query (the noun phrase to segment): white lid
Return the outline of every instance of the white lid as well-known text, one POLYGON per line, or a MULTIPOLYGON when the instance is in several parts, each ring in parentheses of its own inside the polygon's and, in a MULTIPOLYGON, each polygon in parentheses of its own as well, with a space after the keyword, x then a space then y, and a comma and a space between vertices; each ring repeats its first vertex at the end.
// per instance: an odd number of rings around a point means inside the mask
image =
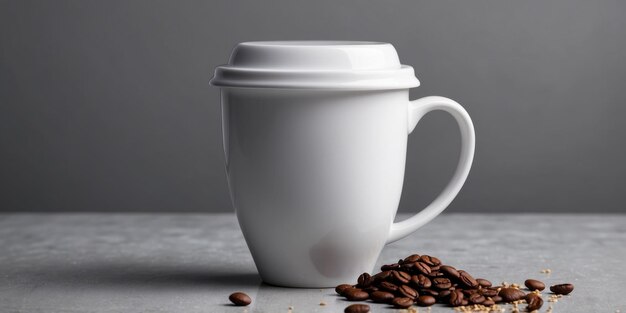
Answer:
POLYGON ((391 44, 378 42, 336 41, 266 41, 264 42, 246 42, 238 44, 234 49, 227 65, 218 66, 210 83, 215 86, 228 87, 259 88, 335 89, 370 90, 395 89, 404 89, 420 86, 412 67, 400 64, 396 50, 391 44))

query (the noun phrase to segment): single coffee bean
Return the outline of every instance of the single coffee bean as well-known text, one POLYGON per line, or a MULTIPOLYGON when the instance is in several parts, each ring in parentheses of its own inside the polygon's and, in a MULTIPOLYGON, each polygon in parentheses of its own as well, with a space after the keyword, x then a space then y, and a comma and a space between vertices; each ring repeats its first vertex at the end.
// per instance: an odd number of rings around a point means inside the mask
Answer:
POLYGON ((480 292, 483 296, 488 297, 493 297, 498 295, 498 290, 494 288, 482 288, 484 289, 480 289, 480 292))
POLYGON ((496 303, 499 303, 503 301, 502 297, 501 297, 497 295, 498 296, 494 296, 490 298, 496 303))
POLYGON ((451 292, 449 298, 449 304, 454 307, 463 305, 464 295, 460 290, 455 290, 451 292))
POLYGON ((435 297, 428 295, 420 295, 416 300, 416 304, 423 307, 435 305, 436 301, 435 297))
POLYGON ((470 303, 475 304, 482 304, 486 299, 485 297, 478 293, 472 293, 469 297, 468 299, 470 303))
POLYGON ((559 284, 551 286, 550 287, 550 291, 551 291, 556 294, 566 295, 570 293, 574 290, 574 285, 572 284, 567 283, 565 284, 559 284))
POLYGON ((419 275, 413 275, 411 278, 411 283, 415 286, 419 288, 430 288, 432 284, 431 280, 426 276, 422 274, 417 274, 419 275))
POLYGON ((344 296, 347 300, 352 301, 363 301, 368 299, 370 295, 366 292, 360 289, 356 288, 349 288, 344 291, 344 296))
POLYGON ((394 264, 385 265, 381 266, 381 271, 395 270, 400 268, 400 265, 397 263, 392 263, 394 264))
POLYGON ((524 283, 527 288, 532 291, 538 290, 541 291, 545 289, 545 284, 542 282, 538 280, 532 279, 526 279, 524 283))
POLYGON ((392 271, 392 275, 396 282, 397 282, 401 284, 405 284, 409 283, 410 279, 411 279, 411 275, 405 272, 399 271, 392 271))
POLYGON ((232 293, 229 297, 229 300, 236 306, 245 306, 250 305, 252 301, 250 297, 246 294, 242 292, 234 292, 236 293, 232 293))
POLYGON ((448 278, 442 277, 439 277, 432 279, 432 283, 435 288, 440 290, 444 290, 449 288, 452 287, 452 283, 451 282, 448 278))
POLYGON ((438 293, 437 298, 440 302, 444 303, 448 303, 450 295, 451 295, 452 291, 448 290, 443 290, 438 293))
POLYGON ((495 305, 495 301, 492 301, 494 300, 490 298, 486 298, 481 304, 485 306, 491 306, 495 305))
POLYGON ((373 281, 376 282, 384 281, 388 279, 391 275, 391 272, 393 272, 389 270, 387 271, 383 271, 372 276, 373 281))
POLYGON ((380 283, 379 287, 382 289, 392 292, 396 292, 398 290, 398 286, 392 283, 388 282, 385 281, 385 282, 380 283))
POLYGON ((420 256, 421 255, 415 254, 411 254, 413 255, 408 256, 404 259, 404 263, 413 263, 419 260, 420 256))
POLYGON ((400 266, 400 270, 407 272, 410 272, 414 266, 414 261, 413 263, 409 262, 408 263, 404 263, 400 266))
POLYGON ((411 298, 405 297, 398 297, 393 299, 392 303, 394 307, 404 309, 411 307, 413 303, 413 301, 411 298))
POLYGON ((428 277, 432 279, 432 278, 441 277, 445 277, 444 273, 440 271, 431 271, 431 273, 427 275, 428 277))
POLYGON ((340 284, 342 285, 338 285, 335 289, 336 293, 340 295, 343 295, 343 292, 348 288, 352 288, 352 285, 348 284, 340 284))
POLYGON ((425 263, 430 266, 436 266, 441 265, 441 261, 438 258, 427 255, 423 255, 420 257, 420 261, 425 263))
POLYGON ((430 274, 432 272, 430 266, 423 262, 415 262, 413 267, 413 271, 417 273, 420 273, 426 275, 430 274))
POLYGON ((530 293, 526 296, 527 308, 528 311, 532 311, 537 310, 541 308, 543 304, 543 300, 540 295, 534 293, 530 293))
POLYGON ((370 274, 368 273, 362 273, 358 278, 357 283, 358 281, 357 286, 362 288, 366 288, 370 286, 372 282, 372 278, 370 274))
POLYGON ((460 305, 465 306, 469 305, 469 301, 467 299, 463 299, 462 304, 460 305))
POLYGON ((429 267, 431 268, 431 271, 439 271, 441 266, 442 265, 435 265, 437 266, 433 266, 429 267))
POLYGON ((401 296, 407 297, 413 299, 411 300, 415 300, 419 295, 417 291, 407 285, 403 285, 399 287, 398 292, 401 296))
POLYGON ((525 297, 525 293, 519 289, 507 287, 508 288, 502 288, 499 293, 498 295, 502 298, 504 302, 511 302, 523 299, 525 297))
POLYGON ((418 293, 421 295, 429 295, 435 297, 437 297, 439 294, 439 292, 432 289, 420 289, 418 293))
POLYGON ((488 280, 480 278, 477 278, 476 280, 480 286, 484 288, 491 287, 492 285, 492 283, 488 280))
POLYGON ((460 275, 459 273, 454 267, 446 265, 444 265, 440 267, 439 271, 449 278, 454 279, 458 279, 460 275))
POLYGON ((372 294, 371 293, 379 290, 379 288, 372 285, 368 287, 363 289, 363 291, 367 292, 368 294, 372 294))
POLYGON ((370 308, 368 305, 364 304, 352 304, 345 308, 344 313, 366 313, 370 312, 370 308))
POLYGON ((384 291, 375 291, 370 294, 370 298, 373 302, 378 303, 391 303, 391 301, 396 297, 392 293, 384 291))
POLYGON ((459 273, 459 281, 461 282, 468 287, 473 288, 477 288, 479 284, 478 283, 470 274, 464 271, 458 271, 459 273))
POLYGON ((473 294, 476 293, 478 293, 478 289, 461 289, 461 290, 464 294, 467 298, 468 297, 473 294))

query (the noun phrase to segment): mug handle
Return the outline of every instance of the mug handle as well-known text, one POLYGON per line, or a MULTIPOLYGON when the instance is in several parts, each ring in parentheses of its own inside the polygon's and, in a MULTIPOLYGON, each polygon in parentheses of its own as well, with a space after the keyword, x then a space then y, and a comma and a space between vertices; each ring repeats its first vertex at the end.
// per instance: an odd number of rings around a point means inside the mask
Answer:
POLYGON ((438 195, 436 199, 424 209, 410 218, 391 225, 387 243, 390 243, 400 239, 412 233, 438 215, 451 203, 458 193, 466 180, 472 164, 475 147, 475 136, 473 124, 469 115, 461 105, 454 101, 445 97, 431 96, 410 101, 408 108, 409 112, 408 117, 408 133, 411 133, 421 118, 430 111, 441 110, 450 113, 455 119, 459 126, 461 134, 461 152, 457 168, 451 180, 442 192, 438 195))

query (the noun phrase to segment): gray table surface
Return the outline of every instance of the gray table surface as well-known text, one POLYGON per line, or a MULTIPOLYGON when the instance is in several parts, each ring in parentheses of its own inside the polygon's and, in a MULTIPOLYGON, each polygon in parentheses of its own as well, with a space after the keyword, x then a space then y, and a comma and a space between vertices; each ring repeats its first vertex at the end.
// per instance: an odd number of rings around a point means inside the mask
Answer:
MULTIPOLYGON (((262 284, 233 214, 5 214, 0 216, 0 312, 226 312, 230 313, 275 312, 312 312, 342 312, 348 303, 335 295, 332 289, 294 289, 274 287, 262 284), (253 304, 246 308, 229 306, 227 298, 232 291, 244 291, 253 298, 253 304)), ((549 284, 564 282, 575 283, 576 290, 553 305, 553 312, 626 312, 626 296, 623 285, 626 280, 626 215, 512 215, 450 214, 439 217, 409 237, 386 246, 377 264, 389 263, 414 252, 438 256, 445 262, 496 282, 522 283, 528 277, 540 279, 549 284), (552 269, 551 275, 539 272, 546 268, 552 269)), ((371 304, 372 312, 401 312, 383 305, 371 304)), ((454 312, 451 308, 437 305, 430 312, 454 312)), ((551 303, 546 302, 541 311, 545 311, 551 303)))

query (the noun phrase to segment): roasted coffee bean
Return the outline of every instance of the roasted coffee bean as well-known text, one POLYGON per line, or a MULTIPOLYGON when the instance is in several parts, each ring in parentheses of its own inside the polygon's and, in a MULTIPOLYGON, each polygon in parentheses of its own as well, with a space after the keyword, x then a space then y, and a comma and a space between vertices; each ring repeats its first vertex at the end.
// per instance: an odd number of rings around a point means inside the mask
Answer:
POLYGON ((423 255, 420 257, 420 261, 425 263, 430 266, 436 266, 441 265, 441 261, 438 258, 427 255, 423 255))
POLYGON ((503 301, 502 297, 497 295, 497 296, 490 297, 495 303, 499 303, 503 301))
POLYGON ((421 295, 415 301, 418 306, 426 307, 427 306, 431 306, 435 304, 436 302, 436 301, 435 297, 428 295, 421 295))
POLYGON ((343 295, 343 293, 346 289, 351 288, 352 288, 352 285, 346 284, 340 284, 342 285, 338 285, 335 289, 336 293, 340 295, 343 295))
POLYGON ((395 298, 393 294, 389 292, 383 291, 375 291, 370 294, 370 298, 373 302, 380 303, 391 303, 391 301, 395 298))
POLYGON ((372 294, 371 293, 379 290, 379 288, 372 285, 368 287, 363 289, 363 291, 367 292, 368 294, 372 294))
POLYGON ((541 291, 545 289, 545 284, 542 282, 538 280, 532 279, 527 279, 524 283, 527 288, 532 291, 538 290, 541 291))
POLYGON ((430 288, 432 284, 431 280, 426 276, 422 274, 417 274, 419 275, 413 275, 411 278, 411 283, 415 286, 419 288, 430 288))
POLYGON ((532 311, 537 310, 541 308, 543 304, 543 300, 540 295, 533 293, 531 293, 526 296, 527 308, 528 311, 532 311))
POLYGON ((390 264, 381 266, 381 271, 396 270, 400 268, 400 265, 397 263, 393 263, 395 264, 390 264))
POLYGON ((441 266, 442 265, 435 265, 437 266, 433 266, 429 267, 431 268, 431 271, 439 271, 441 266))
POLYGON ((399 287, 398 292, 401 296, 407 297, 412 299, 415 300, 419 295, 417 291, 407 285, 403 285, 399 287))
POLYGON ((380 282, 379 286, 381 289, 386 290, 391 292, 395 292, 398 290, 398 286, 392 283, 384 281, 386 282, 380 282))
POLYGON ((360 289, 356 288, 349 288, 344 291, 344 296, 347 300, 352 301, 363 301, 368 299, 370 295, 366 292, 360 289))
POLYGON ((458 279, 460 275, 459 273, 454 267, 446 265, 444 265, 440 267, 439 271, 449 278, 454 279, 458 279))
POLYGON ((404 259, 404 263, 413 263, 418 261, 420 257, 420 255, 416 254, 412 254, 404 259))
POLYGON ((481 304, 485 306, 493 306, 495 303, 496 302, 492 300, 494 299, 488 298, 486 298, 481 304))
POLYGON ((476 280, 480 286, 484 288, 491 287, 492 285, 492 283, 488 280, 481 278, 477 278, 476 280))
POLYGON ((413 268, 413 269, 416 273, 420 273, 426 275, 430 274, 431 273, 431 269, 430 266, 423 262, 415 262, 413 268))
POLYGON ((366 288, 370 286, 372 282, 372 278, 370 274, 368 273, 362 273, 358 278, 357 283, 358 281, 357 286, 362 288, 366 288))
POLYGON ((375 274, 372 278, 374 282, 378 282, 387 280, 390 276, 391 275, 391 271, 382 271, 382 272, 375 274))
POLYGON ((469 305, 469 301, 467 299, 463 299, 462 304, 462 306, 466 306, 469 305))
POLYGON ((400 269, 401 271, 410 272, 414 266, 414 263, 409 262, 407 263, 403 263, 400 267, 400 269))
POLYGON ((502 288, 499 293, 498 295, 502 298, 504 302, 511 302, 523 299, 525 297, 525 293, 519 289, 513 288, 507 287, 509 288, 502 288))
POLYGON ((460 290, 455 290, 451 292, 449 298, 449 304, 452 306, 459 306, 463 305, 464 295, 460 290))
POLYGON ((432 279, 432 278, 441 277, 445 277, 444 273, 440 271, 431 271, 431 273, 427 275, 428 277, 432 279))
POLYGON ((366 313, 370 312, 370 308, 368 305, 364 304, 352 304, 345 308, 344 313, 366 313))
POLYGON ((459 273, 459 281, 463 283, 466 286, 472 288, 477 288, 479 284, 478 283, 470 274, 464 271, 458 271, 459 273))
POLYGON ((551 286, 550 287, 550 291, 551 291, 556 294, 566 295, 570 293, 574 290, 574 285, 572 284, 567 283, 565 284, 559 284, 551 286))
POLYGON ((440 293, 432 289, 420 289, 418 293, 421 295, 429 295, 435 297, 437 297, 439 294, 440 293))
POLYGON ((411 307, 413 303, 413 301, 411 298, 405 297, 398 297, 393 299, 392 303, 394 307, 404 309, 411 307))
POLYGON ((478 289, 460 289, 464 294, 467 298, 468 297, 473 294, 478 292, 478 289))
POLYGON ((478 293, 472 293, 468 298, 469 302, 473 304, 482 304, 486 299, 486 298, 478 293))
POLYGON ((405 272, 399 271, 392 271, 392 276, 396 282, 397 282, 401 284, 408 284, 411 278, 411 275, 405 272))
POLYGON ((439 300, 442 302, 447 303, 450 295, 453 292, 449 290, 443 290, 438 293, 437 298, 439 300))
POLYGON ((246 294, 242 292, 234 292, 236 293, 232 293, 229 297, 229 300, 236 306, 245 306, 250 305, 252 301, 250 297, 246 294))
POLYGON ((493 297, 498 295, 498 290, 494 288, 482 288, 484 289, 480 289, 480 292, 483 296, 488 297, 493 297))
POLYGON ((432 283, 435 288, 440 290, 444 290, 449 288, 452 287, 452 283, 451 282, 448 278, 442 277, 437 277, 432 280, 432 283))

